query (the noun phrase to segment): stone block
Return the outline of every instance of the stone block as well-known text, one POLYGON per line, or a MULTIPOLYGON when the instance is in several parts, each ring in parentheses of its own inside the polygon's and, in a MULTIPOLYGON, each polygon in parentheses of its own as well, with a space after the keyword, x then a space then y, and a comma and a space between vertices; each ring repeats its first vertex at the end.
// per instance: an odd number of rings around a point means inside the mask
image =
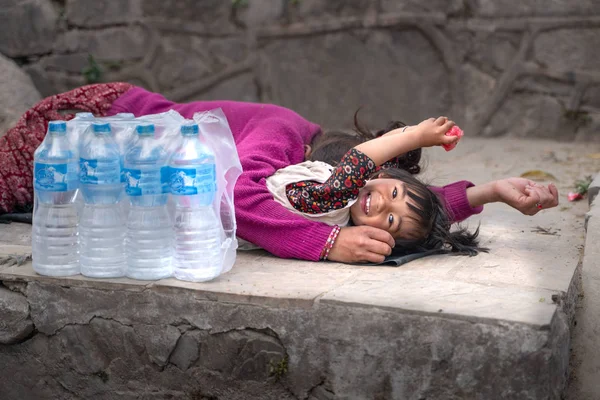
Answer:
POLYGON ((169 360, 173 364, 183 371, 186 371, 192 364, 198 360, 200 354, 199 353, 200 345, 202 338, 207 333, 197 330, 191 330, 182 334, 169 360))
POLYGON ((20 1, 12 7, 4 7, 0 8, 0 25, 2 28, 0 31, 0 52, 10 57, 21 57, 46 53, 51 51, 53 42, 56 36, 57 28, 58 14, 54 8, 51 1, 45 0, 28 0, 24 1, 20 1))
POLYGON ((462 12, 465 8, 464 1, 460 0, 435 0, 426 2, 417 0, 405 0, 401 1, 393 0, 381 0, 381 12, 388 13, 406 12, 427 13, 434 12, 448 14, 456 14, 462 12))
POLYGON ((212 0, 197 1, 195 0, 180 0, 171 2, 167 2, 163 0, 144 0, 142 3, 142 12, 144 16, 161 20, 174 21, 194 22, 195 28, 207 33, 214 34, 222 34, 235 32, 240 29, 233 22, 231 18, 232 10, 232 1, 212 0))
MULTIPOLYGON (((246 40, 239 38, 213 38, 209 39, 194 37, 188 37, 184 35, 168 35, 162 39, 160 48, 157 53, 156 74, 159 83, 163 90, 169 90, 175 88, 179 84, 186 83, 199 80, 220 72, 225 68, 232 67, 249 56, 249 50, 246 40)), ((246 87, 240 87, 236 89, 239 93, 246 87)))
POLYGON ((65 7, 67 20, 70 24, 80 27, 99 27, 120 24, 126 24, 138 21, 142 17, 140 0, 112 0, 108 1, 86 0, 67 0, 65 7))
MULTIPOLYGON (((600 48, 600 28, 579 28, 575 29, 558 29, 540 33, 533 43, 533 57, 538 63, 551 70, 568 72, 569 71, 582 70, 597 71, 600 64, 600 54, 594 51, 588 49, 600 48)), ((600 7, 600 0, 597 5, 600 7)))
POLYGON ((91 54, 96 60, 103 61, 125 61, 139 59, 145 55, 148 49, 148 36, 143 27, 136 26, 134 27, 122 27, 108 28, 97 31, 92 31, 73 29, 62 34, 58 37, 53 49, 56 54, 73 53, 82 53, 91 54))
POLYGON ((290 22, 309 22, 314 19, 321 20, 325 20, 329 18, 348 17, 364 17, 367 12, 376 6, 375 2, 368 0, 323 1, 317 0, 303 0, 295 2, 288 1, 284 2, 286 7, 284 11, 286 19, 290 22))
POLYGON ((570 131, 563 123, 563 106, 557 97, 539 94, 522 94, 513 92, 508 96, 492 118, 490 124, 483 129, 483 136, 498 136, 506 134, 510 136, 548 138, 564 140, 572 140, 575 135, 575 128, 571 126, 570 131))
POLYGON ((235 19, 248 28, 256 28, 271 25, 278 23, 283 16, 286 5, 286 2, 279 0, 256 0, 252 1, 248 1, 246 6, 237 7, 235 11, 235 19))
POLYGON ((229 100, 251 102, 260 102, 261 100, 258 96, 258 89, 253 76, 251 73, 245 73, 223 81, 207 90, 184 99, 185 101, 202 100, 229 100))
POLYGON ((573 378, 570 383, 567 400, 593 400, 600 391, 600 383, 598 379, 598 371, 600 371, 600 321, 598 317, 600 313, 600 246, 600 203, 596 197, 600 183, 597 175, 592 185, 596 194, 588 193, 591 203, 588 215, 584 254, 582 262, 582 295, 578 305, 576 317, 577 323, 573 331, 572 340, 572 374, 573 378))
POLYGON ((598 110, 600 109, 600 84, 590 84, 586 89, 582 100, 582 104, 598 110))
POLYGON ((25 65, 23 69, 31 78, 35 85, 39 90, 42 96, 44 97, 68 91, 86 84, 84 76, 81 74, 73 74, 55 71, 48 71, 39 63, 25 65))
POLYGON ((259 79, 263 95, 263 101, 272 102, 289 107, 305 117, 327 128, 352 128, 354 112, 361 106, 366 106, 361 117, 374 129, 380 129, 390 120, 403 120, 407 123, 416 123, 432 115, 441 115, 451 108, 448 76, 439 52, 421 32, 414 30, 396 31, 374 31, 360 37, 351 33, 337 33, 324 36, 268 41, 260 52, 259 79))
POLYGON ((151 325, 139 325, 134 328, 136 334, 140 336, 143 341, 150 360, 154 363, 160 366, 165 366, 181 335, 179 331, 176 327, 169 325, 161 326, 151 325))
POLYGON ((3 89, 0 92, 0 137, 4 135, 8 129, 13 126, 25 111, 41 100, 41 96, 30 77, 10 59, 0 55, 0 87, 3 89))
POLYGON ((496 75, 506 70, 512 62, 517 52, 521 38, 521 33, 496 32, 492 33, 484 32, 477 32, 471 41, 467 57, 469 61, 488 73, 496 75))
MULTIPOLYGON (((588 192, 588 199, 590 206, 590 208, 592 204, 596 198, 596 197, 600 191, 600 174, 596 174, 593 181, 592 182, 589 187, 588 192)), ((599 206, 597 207, 599 212, 600 210, 600 203, 599 201, 599 206)), ((600 216, 597 217, 600 218, 600 216)))
POLYGON ((41 58, 39 62, 43 69, 64 72, 74 74, 81 74, 84 69, 89 66, 89 55, 86 53, 71 53, 67 54, 57 54, 41 58))
POLYGON ((492 92, 496 84, 496 79, 477 68, 470 63, 466 63, 461 66, 459 73, 461 82, 461 87, 464 93, 465 107, 465 124, 463 127, 467 132, 471 130, 467 125, 477 120, 483 110, 482 107, 485 104, 483 100, 492 92))
POLYGON ((557 16, 576 15, 581 16, 598 15, 600 8, 600 1, 596 0, 576 0, 572 1, 554 0, 477 0, 469 2, 470 12, 476 16, 491 17, 514 17, 537 16, 557 16))
POLYGON ((29 306, 26 297, 21 294, 0 286, 0 344, 8 344, 17 343, 28 336, 32 332, 34 327, 29 315, 29 306))

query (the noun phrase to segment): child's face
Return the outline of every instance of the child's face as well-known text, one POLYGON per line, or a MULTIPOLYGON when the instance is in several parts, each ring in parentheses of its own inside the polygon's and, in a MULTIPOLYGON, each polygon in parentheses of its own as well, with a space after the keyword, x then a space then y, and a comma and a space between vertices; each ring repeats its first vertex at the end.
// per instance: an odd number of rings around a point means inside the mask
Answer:
POLYGON ((421 237, 421 230, 417 215, 408 207, 408 202, 412 202, 406 192, 406 187, 404 183, 396 179, 381 178, 371 180, 360 190, 357 201, 351 206, 350 211, 351 219, 355 225, 368 225, 388 231, 394 238, 413 239, 417 239, 421 237))

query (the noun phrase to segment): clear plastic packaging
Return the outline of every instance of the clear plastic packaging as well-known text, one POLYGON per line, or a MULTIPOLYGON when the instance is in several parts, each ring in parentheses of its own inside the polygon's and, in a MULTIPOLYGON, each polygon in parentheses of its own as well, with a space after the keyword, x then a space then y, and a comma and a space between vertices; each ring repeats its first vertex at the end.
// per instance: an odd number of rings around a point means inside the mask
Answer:
MULTIPOLYGON (((200 140, 214 155, 216 188, 210 206, 217 219, 217 224, 210 223, 210 229, 218 229, 219 233, 218 246, 220 246, 219 257, 214 256, 209 277, 199 278, 178 276, 180 279, 199 280, 211 279, 230 270, 235 262, 237 249, 235 212, 233 198, 233 190, 238 177, 242 171, 232 134, 225 116, 220 109, 194 114, 194 121, 198 126, 201 133, 200 140)), ((148 154, 157 151, 161 153, 161 160, 169 160, 184 141, 179 128, 187 121, 173 109, 164 113, 135 117, 131 114, 120 114, 109 117, 94 118, 90 113, 78 113, 75 118, 67 122, 69 149, 74 160, 78 161, 81 149, 86 148, 94 138, 91 126, 92 122, 109 122, 111 130, 110 136, 119 148, 121 176, 121 185, 125 189, 130 182, 126 179, 136 179, 131 174, 127 175, 125 156, 133 149, 139 146, 140 139, 135 131, 138 125, 153 124, 155 128, 153 140, 145 144, 148 154)), ((167 242, 176 236, 174 222, 176 217, 177 203, 175 196, 170 193, 170 169, 164 170, 169 193, 162 193, 149 199, 136 199, 131 202, 137 209, 135 213, 131 214, 130 196, 121 196, 119 203, 123 223, 135 225, 143 220, 146 225, 149 219, 162 227, 163 235, 168 236, 163 242, 167 242), (149 206, 149 201, 165 211, 154 213, 151 219, 140 206, 149 206), (169 233, 163 228, 169 225, 169 233), (166 207, 162 204, 166 198, 166 207)), ((59 194, 61 198, 76 198, 75 214, 72 218, 77 224, 83 214, 84 206, 83 196, 77 190, 73 190, 66 194, 59 194)), ((79 176, 79 162, 70 163, 73 176, 79 176)), ((158 279, 167 275, 162 273, 142 279, 158 279)), ((188 221, 194 222, 201 217, 189 214, 188 221)), ((147 265, 159 267, 161 262, 147 265)), ((34 226, 38 222, 34 214, 34 226)), ((49 140, 50 134, 40 148, 49 140)), ((39 194, 36 190, 36 205, 39 194)), ((170 258, 170 254, 165 253, 165 257, 170 258)))

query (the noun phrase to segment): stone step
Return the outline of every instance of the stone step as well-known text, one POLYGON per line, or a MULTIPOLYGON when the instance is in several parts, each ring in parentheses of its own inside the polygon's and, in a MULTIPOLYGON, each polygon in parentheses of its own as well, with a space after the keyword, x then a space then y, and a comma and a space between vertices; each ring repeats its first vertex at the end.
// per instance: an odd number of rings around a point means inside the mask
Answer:
MULTIPOLYGON (((474 256, 432 256, 398 267, 374 267, 277 259, 263 251, 240 252, 233 270, 209 283, 192 283, 169 279, 146 283, 127 279, 99 280, 82 277, 54 278, 36 276, 29 264, 0 267, 0 280, 6 288, 0 291, 0 321, 9 314, 13 320, 23 321, 18 332, 1 325, 0 337, 13 337, 0 347, 0 365, 11 365, 9 373, 0 378, 0 391, 7 399, 80 397, 97 399, 120 398, 307 399, 559 399, 567 382, 571 325, 577 299, 586 202, 567 203, 529 218, 501 204, 488 205, 483 215, 468 222, 471 229, 481 222, 481 242, 491 253, 474 256)), ((596 159, 575 156, 599 150, 580 145, 524 141, 467 139, 452 153, 430 150, 434 154, 429 173, 446 181, 467 178, 477 183, 521 173, 534 167, 556 175, 562 202, 568 188, 596 159)), ((30 226, 15 224, 0 226, 0 254, 26 254, 30 226)))

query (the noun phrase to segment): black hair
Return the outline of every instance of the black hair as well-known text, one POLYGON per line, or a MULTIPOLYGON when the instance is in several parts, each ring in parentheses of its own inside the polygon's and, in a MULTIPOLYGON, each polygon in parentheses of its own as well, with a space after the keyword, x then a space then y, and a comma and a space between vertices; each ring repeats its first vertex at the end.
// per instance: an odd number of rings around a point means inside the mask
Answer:
MULTIPOLYGON (((359 109, 354 113, 354 128, 353 132, 341 131, 328 131, 316 137, 311 144, 312 150, 311 156, 308 159, 312 161, 322 161, 335 166, 349 150, 366 141, 379 137, 388 132, 395 129, 401 128, 407 125, 401 121, 390 121, 385 128, 374 132, 369 129, 359 121, 358 117, 359 109)), ((411 174, 418 174, 421 170, 420 162, 421 160, 422 151, 421 148, 407 152, 396 159, 398 167, 407 171, 411 174)))
POLYGON ((445 252, 472 256, 480 252, 488 252, 487 248, 480 247, 478 239, 479 227, 472 233, 463 227, 450 231, 451 223, 442 199, 422 182, 406 171, 398 168, 389 168, 377 172, 371 176, 371 179, 384 178, 398 179, 405 184, 407 196, 411 201, 407 202, 408 207, 415 215, 421 229, 416 239, 396 239, 396 248, 403 253, 410 251, 411 253, 432 250, 441 250, 445 252))

